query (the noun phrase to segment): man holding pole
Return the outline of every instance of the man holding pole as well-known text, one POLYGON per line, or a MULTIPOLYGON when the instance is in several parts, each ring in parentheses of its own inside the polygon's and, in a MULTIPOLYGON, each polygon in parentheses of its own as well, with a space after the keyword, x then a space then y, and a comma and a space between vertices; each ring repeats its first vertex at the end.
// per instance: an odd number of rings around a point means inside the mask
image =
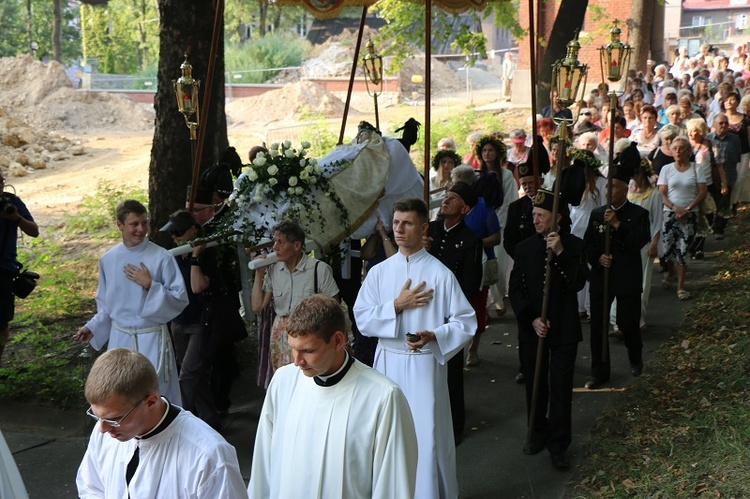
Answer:
POLYGON ((634 142, 615 159, 610 193, 611 205, 596 208, 592 212, 585 235, 587 259, 592 269, 590 283, 591 311, 591 376, 584 386, 589 389, 597 389, 610 379, 610 363, 608 351, 603 342, 607 341, 605 326, 612 301, 617 297, 617 326, 623 333, 623 338, 628 351, 631 373, 638 377, 643 370, 640 327, 642 276, 641 248, 651 240, 648 211, 628 201, 627 196, 629 182, 640 163, 640 156, 634 142), (610 246, 607 254, 605 223, 610 225, 610 246), (609 269, 608 286, 605 286, 605 271, 609 269), (605 290, 607 297, 605 313, 605 290))
MULTIPOLYGON (((509 297, 519 325, 520 350, 526 382, 527 411, 532 429, 523 450, 528 455, 536 454, 547 448, 556 469, 565 470, 570 467, 566 451, 571 442, 571 417, 573 378, 578 344, 582 339, 576 294, 585 279, 581 274, 582 265, 583 241, 565 231, 561 233, 552 231, 554 194, 539 188, 534 199, 533 222, 536 233, 515 246, 514 265, 510 280, 509 297), (548 288, 545 284, 546 261, 548 250, 552 250, 548 288), (545 293, 556 298, 550 300, 545 320, 543 320, 542 305, 545 293), (532 402, 535 381, 538 385, 537 400, 532 402), (539 374, 535 377, 536 361, 540 361, 539 374), (537 357, 540 340, 542 344, 541 356, 537 357), (533 405, 535 408, 533 418, 530 414, 533 405)), ((564 216, 558 212, 558 223, 564 216)), ((561 199, 560 206, 564 209, 565 203, 561 199)))

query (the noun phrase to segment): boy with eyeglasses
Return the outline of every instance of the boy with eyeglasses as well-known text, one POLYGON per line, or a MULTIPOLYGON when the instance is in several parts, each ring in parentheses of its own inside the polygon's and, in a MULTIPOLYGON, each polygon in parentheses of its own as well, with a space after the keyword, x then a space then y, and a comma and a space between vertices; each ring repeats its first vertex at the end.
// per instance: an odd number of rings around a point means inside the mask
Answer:
POLYGON ((137 200, 126 200, 119 203, 116 210, 116 223, 122 237, 122 242, 104 254, 99 261, 99 286, 96 294, 97 314, 72 337, 76 340, 87 344, 99 351, 107 342, 109 349, 123 347, 138 351, 146 356, 155 367, 159 378, 159 392, 178 406, 182 403, 174 354, 167 326, 188 304, 188 297, 183 278, 175 260, 166 250, 148 240, 148 215, 145 207, 137 200))
POLYGON ((245 486, 240 472, 235 449, 219 434, 189 412, 171 403, 159 394, 159 380, 151 361, 137 352, 124 348, 115 348, 105 353, 95 361, 86 382, 85 395, 91 406, 86 413, 98 422, 92 432, 87 449, 78 471, 76 481, 79 497, 213 497, 246 497, 245 486))

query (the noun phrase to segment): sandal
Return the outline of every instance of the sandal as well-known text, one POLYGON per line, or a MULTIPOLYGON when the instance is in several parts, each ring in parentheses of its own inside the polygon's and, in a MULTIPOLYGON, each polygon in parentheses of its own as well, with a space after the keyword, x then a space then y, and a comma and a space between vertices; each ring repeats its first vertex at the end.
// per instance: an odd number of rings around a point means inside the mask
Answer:
POLYGON ((667 273, 662 279, 662 285, 663 289, 668 289, 671 287, 672 279, 667 273))
POLYGON ((677 292, 677 296, 680 301, 684 301, 690 299, 691 295, 689 291, 683 290, 678 290, 677 292))

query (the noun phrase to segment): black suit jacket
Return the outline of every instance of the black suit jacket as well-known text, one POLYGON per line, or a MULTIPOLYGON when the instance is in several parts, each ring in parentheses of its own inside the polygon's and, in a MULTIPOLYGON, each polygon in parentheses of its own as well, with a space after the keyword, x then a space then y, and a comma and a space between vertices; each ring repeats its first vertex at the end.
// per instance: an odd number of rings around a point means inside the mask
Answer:
POLYGON ((461 221, 449 231, 445 232, 443 219, 430 222, 429 229, 429 235, 433 240, 428 251, 454 273, 467 300, 471 298, 481 287, 482 279, 482 254, 483 248, 481 239, 461 221))
MULTIPOLYGON (((576 343, 582 341, 582 331, 578 313, 577 292, 579 288, 579 273, 583 260, 583 242, 580 238, 563 232, 561 239, 564 250, 559 256, 553 254, 551 280, 547 318, 551 324, 547 339, 549 345, 558 345, 576 343)), ((509 293, 510 301, 519 323, 519 339, 523 342, 535 342, 537 337, 532 326, 533 320, 541 316, 546 267, 546 243, 540 235, 535 234, 516 245, 514 266, 510 276, 509 293)))
POLYGON ((514 258, 516 245, 522 241, 535 234, 535 230, 532 217, 533 207, 533 202, 529 196, 524 196, 509 204, 506 225, 503 232, 503 245, 508 255, 514 258))
MULTIPOLYGON (((649 216, 645 209, 628 201, 616 211, 620 225, 618 229, 611 228, 611 238, 610 251, 613 257, 610 272, 610 295, 642 293, 642 264, 640 252, 643 246, 651 240, 649 216)), ((604 268, 599 263, 599 257, 604 254, 605 246, 605 234, 604 213, 608 206, 601 206, 592 211, 584 238, 586 247, 587 260, 591 266, 590 289, 591 294, 602 294, 604 287, 604 268)))

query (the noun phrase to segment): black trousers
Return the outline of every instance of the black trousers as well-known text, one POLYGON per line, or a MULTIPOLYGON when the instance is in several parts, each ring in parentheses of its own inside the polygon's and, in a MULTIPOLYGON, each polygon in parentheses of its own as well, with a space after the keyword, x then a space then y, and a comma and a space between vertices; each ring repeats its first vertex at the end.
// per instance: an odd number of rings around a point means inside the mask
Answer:
MULTIPOLYGON (((637 364, 642 362, 642 341, 640 331, 641 293, 616 295, 617 309, 616 322, 618 327, 622 332, 630 364, 637 364)), ((592 293, 590 297, 591 305, 591 323, 590 327, 591 335, 590 341, 591 349, 591 376, 601 381, 609 381, 611 364, 609 358, 605 362, 602 358, 602 353, 604 338, 603 322, 604 312, 603 296, 599 293, 592 293)), ((609 300, 606 317, 609 317, 609 311, 615 296, 609 296, 609 300)))
POLYGON ((465 427, 465 411, 464 388, 464 350, 461 350, 447 362, 447 380, 451 410, 454 434, 457 441, 459 440, 465 427))
MULTIPOLYGON (((577 343, 550 346, 549 342, 545 341, 540 374, 538 394, 533 423, 533 440, 538 441, 547 441, 547 448, 552 455, 564 453, 570 445, 572 437, 571 420, 574 370, 578 347, 577 343)), ((520 342, 520 349, 526 382, 527 418, 530 413, 537 353, 538 340, 534 342, 520 342)))

